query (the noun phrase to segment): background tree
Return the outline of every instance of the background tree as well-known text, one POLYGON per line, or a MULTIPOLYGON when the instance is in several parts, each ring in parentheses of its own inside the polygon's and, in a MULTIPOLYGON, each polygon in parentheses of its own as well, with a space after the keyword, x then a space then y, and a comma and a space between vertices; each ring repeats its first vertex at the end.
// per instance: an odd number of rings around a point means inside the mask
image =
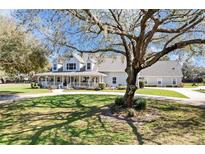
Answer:
POLYGON ((112 52, 124 55, 126 59, 126 67, 125 71, 128 75, 127 80, 127 88, 124 97, 124 101, 127 107, 132 107, 135 92, 137 88, 136 83, 136 75, 142 70, 152 65, 169 53, 175 51, 179 51, 187 47, 194 47, 196 52, 203 48, 205 42, 204 27, 204 10, 155 10, 151 9, 147 10, 142 9, 138 10, 90 10, 19 10, 16 15, 20 22, 25 25, 28 29, 38 31, 38 35, 41 34, 44 41, 46 40, 53 45, 61 48, 65 51, 69 49, 73 51, 90 53, 103 52, 112 52))
POLYGON ((10 74, 23 73, 29 73, 33 71, 37 72, 45 68, 48 64, 48 60, 46 57, 47 51, 45 47, 44 47, 33 37, 27 33, 23 31, 24 30, 19 27, 17 27, 15 23, 10 20, 3 17, 0 17, 0 69, 4 70, 5 72, 10 74))

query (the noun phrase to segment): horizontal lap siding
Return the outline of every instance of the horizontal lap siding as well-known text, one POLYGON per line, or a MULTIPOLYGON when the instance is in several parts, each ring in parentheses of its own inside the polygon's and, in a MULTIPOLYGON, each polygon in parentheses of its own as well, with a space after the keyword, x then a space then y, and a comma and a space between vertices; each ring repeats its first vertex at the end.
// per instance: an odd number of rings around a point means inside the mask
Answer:
POLYGON ((108 86, 112 86, 115 87, 119 85, 120 84, 124 86, 126 86, 126 84, 127 74, 123 72, 111 72, 113 73, 110 72, 108 73, 104 73, 107 75, 104 79, 105 83, 109 84, 108 85, 108 86), (112 83, 112 78, 115 77, 117 78, 117 83, 115 84, 112 83))

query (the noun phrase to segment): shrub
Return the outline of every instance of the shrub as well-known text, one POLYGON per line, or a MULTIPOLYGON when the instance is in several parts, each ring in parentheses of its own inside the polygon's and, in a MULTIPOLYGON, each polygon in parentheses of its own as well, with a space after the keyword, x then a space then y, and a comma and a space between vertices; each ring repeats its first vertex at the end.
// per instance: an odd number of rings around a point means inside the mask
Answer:
POLYGON ((99 87, 101 90, 105 89, 106 85, 105 83, 99 83, 99 87))
POLYGON ((127 116, 130 117, 134 117, 135 115, 135 110, 131 108, 127 109, 127 116))
POLYGON ((147 87, 157 87, 157 85, 144 85, 147 87))
POLYGON ((147 105, 147 100, 143 98, 138 98, 134 100, 134 108, 137 110, 145 110, 147 105))
POLYGON ((166 87, 173 87, 173 85, 166 85, 166 87))
POLYGON ((37 89, 41 87, 37 84, 39 83, 33 82, 31 84, 31 88, 33 89, 37 89))
POLYGON ((123 106, 124 104, 124 98, 122 97, 117 97, 115 100, 115 105, 119 106, 123 106))
POLYGON ((119 90, 125 90, 126 88, 126 86, 122 86, 120 85, 116 87, 118 91, 119 90))
POLYGON ((192 86, 197 86, 197 84, 195 83, 193 83, 192 86))
POLYGON ((181 87, 181 88, 185 86, 183 85, 185 84, 181 83, 177 86, 180 87, 181 87))
POLYGON ((139 81, 139 88, 144 88, 144 82, 143 81, 139 81))

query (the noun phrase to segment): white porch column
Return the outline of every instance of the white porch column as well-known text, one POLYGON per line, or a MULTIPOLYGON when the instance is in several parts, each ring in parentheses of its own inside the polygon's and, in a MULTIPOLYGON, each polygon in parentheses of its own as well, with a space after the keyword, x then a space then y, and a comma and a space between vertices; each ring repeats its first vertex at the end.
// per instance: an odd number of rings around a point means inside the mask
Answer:
POLYGON ((55 76, 54 74, 54 78, 53 83, 55 87, 55 76))
POLYGON ((47 77, 49 76, 45 76, 45 78, 46 88, 48 86, 47 83, 47 77))
POLYGON ((63 87, 64 80, 64 76, 62 76, 62 85, 63 87))
POLYGON ((37 76, 37 81, 39 84, 39 76, 37 76))
POLYGON ((80 76, 78 76, 78 85, 80 88, 80 76))

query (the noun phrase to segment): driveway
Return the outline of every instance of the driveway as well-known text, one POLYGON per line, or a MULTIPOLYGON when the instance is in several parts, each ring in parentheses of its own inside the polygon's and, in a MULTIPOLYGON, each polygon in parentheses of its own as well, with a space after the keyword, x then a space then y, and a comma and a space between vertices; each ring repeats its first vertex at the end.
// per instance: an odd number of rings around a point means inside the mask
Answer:
MULTIPOLYGON (((201 93, 193 90, 196 90, 205 89, 205 86, 200 86, 202 87, 192 88, 176 88, 172 87, 174 88, 160 87, 156 87, 154 88, 159 89, 170 90, 178 92, 190 98, 188 99, 186 100, 190 103, 188 104, 196 105, 200 105, 205 106, 205 94, 203 93, 201 93)), ((153 90, 153 87, 152 88, 153 90)))

